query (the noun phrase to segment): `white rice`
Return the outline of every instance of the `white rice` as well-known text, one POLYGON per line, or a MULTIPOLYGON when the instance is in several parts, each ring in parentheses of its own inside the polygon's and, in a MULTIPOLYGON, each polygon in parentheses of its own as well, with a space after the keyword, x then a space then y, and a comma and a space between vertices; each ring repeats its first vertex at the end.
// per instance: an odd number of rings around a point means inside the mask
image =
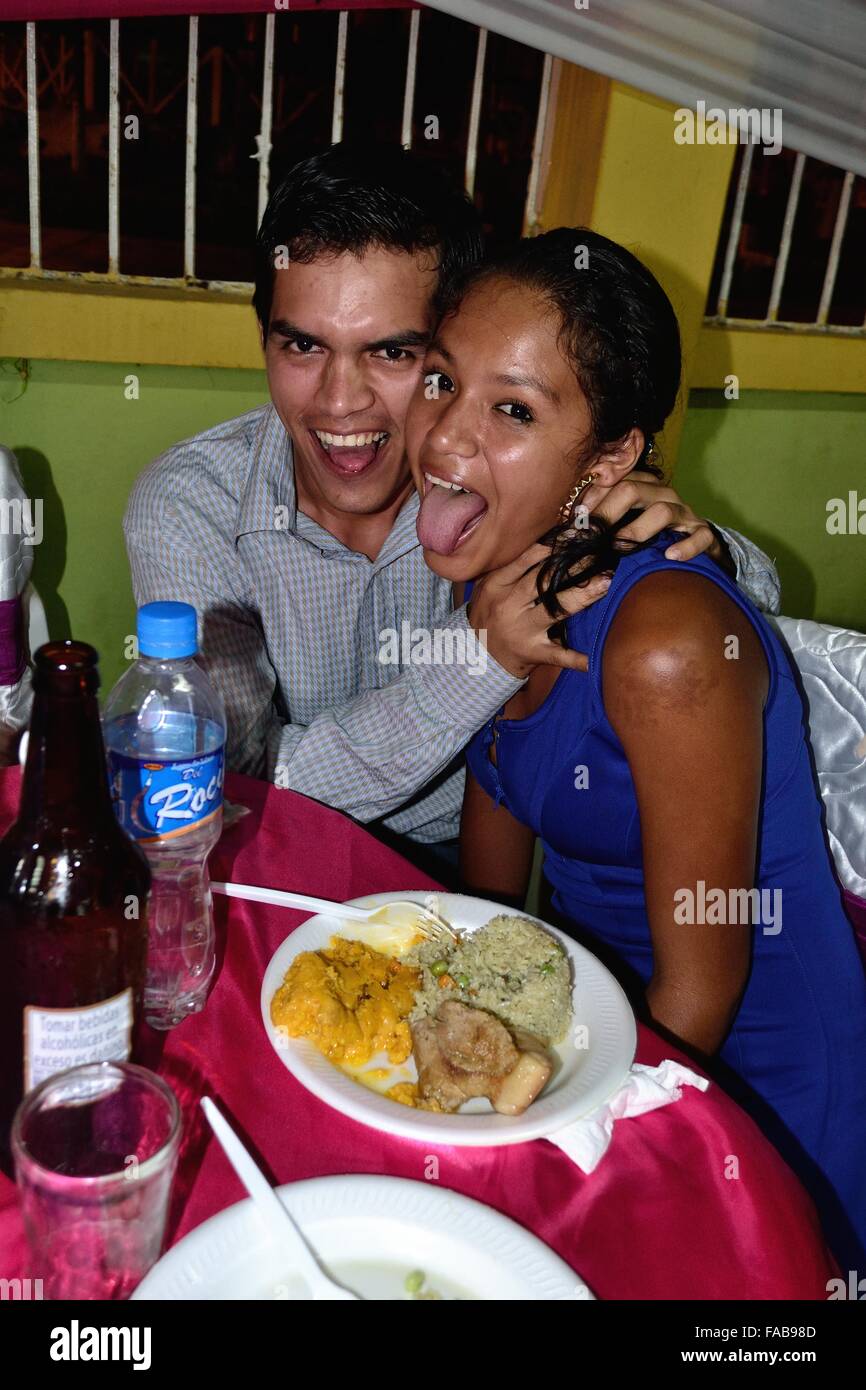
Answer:
POLYGON ((434 1014, 444 1000, 456 1000, 489 1011, 510 1027, 526 1030, 547 1045, 564 1040, 571 1020, 571 975, 569 959, 557 940, 539 926, 521 917, 501 914, 474 932, 462 933, 456 948, 428 940, 415 947, 405 959, 421 968, 422 978, 411 1020, 434 1014), (447 973, 443 976, 441 966, 447 963, 447 973))

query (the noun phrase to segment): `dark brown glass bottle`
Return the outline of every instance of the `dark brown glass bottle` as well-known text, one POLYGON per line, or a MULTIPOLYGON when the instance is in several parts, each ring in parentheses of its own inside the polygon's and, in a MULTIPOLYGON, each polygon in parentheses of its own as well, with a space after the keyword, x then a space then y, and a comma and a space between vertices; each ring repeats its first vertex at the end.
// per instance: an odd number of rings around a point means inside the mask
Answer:
POLYGON ((151 874, 144 854, 118 824, 110 797, 97 697, 99 682, 96 651, 84 643, 60 640, 41 647, 34 656, 34 700, 18 818, 0 843, 0 1165, 9 1170, 9 1138, 13 1114, 24 1092, 47 1075, 93 1059, 125 1060, 133 1055, 140 1028, 147 953, 147 902, 151 874))

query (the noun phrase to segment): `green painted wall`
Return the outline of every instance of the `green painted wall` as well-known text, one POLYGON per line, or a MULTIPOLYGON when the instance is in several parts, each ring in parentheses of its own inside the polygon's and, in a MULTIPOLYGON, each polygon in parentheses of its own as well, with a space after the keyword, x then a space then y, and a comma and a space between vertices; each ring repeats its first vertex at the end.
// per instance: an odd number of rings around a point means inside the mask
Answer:
MULTIPOLYGON (((44 500, 44 543, 35 552, 34 581, 44 601, 52 636, 74 635, 91 642, 100 650, 104 689, 125 669, 123 640, 134 628, 134 609, 120 524, 130 485, 147 463, 170 444, 266 400, 265 376, 260 372, 40 361, 32 362, 26 386, 7 359, 0 371, 0 441, 16 450, 30 495, 44 500), (139 378, 139 400, 125 399, 125 376, 134 370, 139 378)), ((775 558, 783 579, 783 611, 866 630, 866 536, 827 533, 827 500, 853 489, 866 498, 866 397, 745 391, 738 402, 725 402, 718 392, 693 391, 680 450, 677 485, 697 510, 749 534, 775 558)))
POLYGON ((677 486, 697 511, 752 537, 775 561, 782 580, 782 612, 866 631, 866 534, 828 534, 828 501, 855 491, 859 499, 866 500, 866 395, 745 390, 737 401, 726 401, 720 391, 692 390, 675 474, 677 486))
POLYGON ((35 549, 33 581, 44 602, 51 636, 73 636, 90 642, 100 651, 103 692, 126 667, 123 638, 135 630, 134 606, 121 525, 130 486, 143 468, 169 445, 218 422, 249 410, 268 398, 264 372, 43 361, 31 362, 26 390, 7 359, 0 374, 0 440, 17 454, 29 495, 43 499, 43 543, 35 549), (139 400, 126 400, 124 380, 131 371, 139 377, 139 400))

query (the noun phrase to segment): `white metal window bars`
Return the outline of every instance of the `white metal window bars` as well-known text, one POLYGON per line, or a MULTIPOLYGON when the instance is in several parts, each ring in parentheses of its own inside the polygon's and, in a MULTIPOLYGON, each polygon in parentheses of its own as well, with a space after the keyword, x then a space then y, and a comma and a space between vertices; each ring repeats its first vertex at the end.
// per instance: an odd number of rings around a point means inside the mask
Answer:
MULTIPOLYGON (((122 174, 120 128, 120 19, 109 20, 108 243, 108 267, 106 272, 76 272, 46 269, 42 263, 36 21, 26 22, 26 37, 30 265, 26 270, 0 267, 0 277, 56 279, 162 287, 193 287, 247 294, 252 287, 246 282, 197 279, 195 265, 196 179, 199 54, 198 16, 189 16, 188 31, 183 270, 181 277, 126 275, 120 265, 119 187, 122 174)), ((524 225, 528 231, 537 226, 553 103, 555 62, 548 53, 544 59, 531 164, 525 204, 524 225)), ((261 221, 269 194, 276 14, 266 14, 262 72, 261 121, 253 157, 259 162, 257 224, 261 221)), ((479 28, 470 103, 465 166, 465 185, 471 197, 475 189, 488 32, 479 28)), ((400 138, 404 147, 411 148, 422 9, 411 10, 400 138)), ((349 11, 338 12, 331 133, 332 143, 343 137, 345 81, 349 49, 349 11)))
MULTIPOLYGON (((198 101, 198 16, 189 16, 188 39, 183 277, 130 276, 122 273, 119 262, 119 182, 121 177, 119 19, 109 21, 108 266, 106 273, 52 271, 43 267, 41 226, 36 22, 26 24, 26 59, 30 264, 27 270, 0 268, 0 276, 66 279, 177 287, 196 285, 216 290, 248 292, 247 282, 197 280, 195 268, 196 156, 198 101)), ((778 314, 785 281, 806 156, 796 156, 765 319, 739 319, 728 316, 729 297, 739 249, 745 201, 753 163, 754 145, 746 146, 738 178, 715 314, 707 318, 711 324, 863 336, 866 326, 830 325, 829 316, 850 206, 854 175, 849 170, 844 176, 815 322, 780 322, 778 314)), ((557 64, 548 53, 544 59, 531 164, 526 196, 524 226, 528 232, 536 229, 555 96, 557 64)), ((276 14, 266 14, 262 75, 261 120, 254 157, 259 162, 257 224, 263 215, 269 191, 276 14)), ((465 166, 465 186, 474 195, 488 33, 478 28, 476 60, 471 92, 465 166)), ((414 8, 411 12, 402 112, 401 137, 404 147, 411 148, 415 91, 422 11, 414 8)), ((338 12, 331 136, 334 143, 343 137, 345 82, 349 43, 349 11, 338 12)))
POLYGON ((847 226, 854 176, 850 170, 844 174, 815 321, 779 321, 779 308, 784 287, 801 188, 806 155, 798 152, 794 162, 765 319, 739 319, 728 316, 730 292, 740 244, 744 209, 752 168, 755 145, 745 145, 738 177, 715 313, 705 320, 713 325, 827 334, 858 337, 866 335, 866 321, 860 325, 836 325, 828 322, 837 275, 842 245, 847 226))

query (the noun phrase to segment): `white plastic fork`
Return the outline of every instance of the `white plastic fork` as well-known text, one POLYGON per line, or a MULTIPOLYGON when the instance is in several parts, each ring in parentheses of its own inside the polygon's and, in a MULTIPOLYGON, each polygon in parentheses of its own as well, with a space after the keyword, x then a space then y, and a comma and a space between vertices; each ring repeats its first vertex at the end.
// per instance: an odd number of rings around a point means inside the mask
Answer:
POLYGON ((229 1124, 210 1098, 202 1097, 201 1105, 212 1129, 238 1177, 243 1184, 261 1215, 266 1228, 278 1239, 292 1257, 314 1300, 341 1301, 359 1301, 359 1296, 333 1280, 320 1263, 314 1251, 270 1184, 229 1124))
POLYGON ((313 896, 251 885, 219 882, 211 882, 212 890, 230 897, 315 912, 339 919, 386 923, 390 925, 415 926, 423 934, 433 939, 457 939, 454 929, 439 915, 423 904, 407 900, 396 900, 375 908, 364 908, 322 899, 313 896))

